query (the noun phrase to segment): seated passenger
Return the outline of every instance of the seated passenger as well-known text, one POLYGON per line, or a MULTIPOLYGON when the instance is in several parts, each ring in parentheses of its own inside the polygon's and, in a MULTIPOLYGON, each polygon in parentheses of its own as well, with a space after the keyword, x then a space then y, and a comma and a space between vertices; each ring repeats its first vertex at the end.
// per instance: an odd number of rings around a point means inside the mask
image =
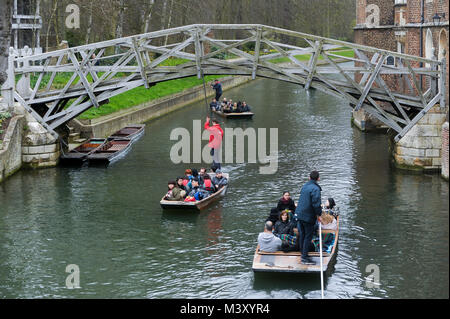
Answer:
POLYGON ((337 222, 333 215, 326 213, 322 213, 322 214, 319 218, 323 230, 336 230, 337 228, 337 222))
POLYGON ((282 235, 283 234, 294 235, 294 231, 293 230, 295 225, 291 221, 289 215, 289 210, 285 210, 280 213, 279 219, 275 224, 274 230, 274 234, 282 235))
POLYGON ((204 176, 206 175, 210 176, 206 173, 206 168, 201 168, 198 174, 199 184, 201 186, 203 185, 204 181, 204 176))
POLYGON ((266 252, 275 252, 281 249, 281 247, 282 241, 272 233, 273 229, 273 224, 271 221, 267 221, 265 224, 264 232, 260 233, 258 237, 258 241, 259 247, 260 250, 266 252))
POLYGON ((251 108, 247 105, 245 101, 242 103, 242 108, 241 106, 242 112, 251 112, 251 108))
POLYGON ((215 172, 215 176, 212 180, 214 186, 216 191, 218 191, 228 184, 228 182, 227 178, 223 177, 221 169, 217 169, 215 172))
POLYGON ((223 110, 228 104, 227 98, 224 98, 222 102, 221 103, 221 109, 223 112, 223 110))
POLYGON ((180 188, 182 190, 186 191, 186 187, 183 184, 183 182, 184 178, 182 177, 178 177, 176 180, 177 184, 176 186, 180 188))
POLYGON ((191 182, 192 183, 192 187, 190 192, 188 196, 188 198, 195 198, 196 201, 199 201, 209 197, 210 193, 204 189, 205 188, 199 186, 198 179, 199 178, 193 178, 191 182))
POLYGON ((210 108, 215 111, 219 111, 220 109, 220 105, 217 101, 216 99, 213 99, 211 103, 210 104, 210 108))
POLYGON ((274 235, 278 237, 282 240, 282 245, 281 249, 285 252, 294 251, 298 251, 299 249, 297 242, 297 234, 298 234, 295 221, 290 219, 290 210, 285 210, 280 213, 280 219, 276 222, 274 231, 274 235))
POLYGON ((324 206, 323 204, 323 210, 329 214, 333 215, 335 217, 339 216, 339 210, 337 206, 336 208, 336 204, 333 198, 328 198, 325 204, 324 206))
POLYGON ((205 190, 212 194, 213 193, 215 192, 215 187, 213 183, 212 182, 211 177, 207 174, 206 173, 203 177, 203 185, 201 185, 205 190))
POLYGON ((192 170, 190 169, 186 169, 185 171, 185 175, 183 179, 183 185, 186 189, 187 193, 191 192, 190 191, 190 187, 191 187, 190 183, 193 178, 192 174, 192 170))
POLYGON ((232 107, 232 113, 238 113, 238 107, 237 102, 235 102, 232 107))
POLYGON ((242 113, 242 102, 240 101, 239 100, 237 104, 237 108, 236 112, 238 113, 242 113))
POLYGON ((230 104, 228 102, 225 106, 224 104, 223 110, 222 108, 223 113, 232 113, 232 108, 230 104))
POLYGON ((165 200, 172 201, 183 201, 184 198, 182 192, 185 192, 180 189, 181 188, 176 187, 176 183, 175 181, 172 181, 168 182, 168 192, 164 198, 165 200))
MULTIPOLYGON (((337 230, 337 223, 335 218, 331 215, 325 212, 321 214, 318 220, 321 224, 323 230, 337 230)), ((331 232, 322 233, 322 251, 330 254, 334 244, 335 234, 331 232)), ((312 240, 312 244, 310 247, 310 251, 320 252, 320 245, 319 234, 317 230, 312 240)))
POLYGON ((296 206, 295 207, 295 203, 292 199, 289 192, 287 191, 283 193, 283 197, 278 201, 277 207, 279 211, 283 211, 287 209, 291 211, 291 213, 295 212, 296 206))

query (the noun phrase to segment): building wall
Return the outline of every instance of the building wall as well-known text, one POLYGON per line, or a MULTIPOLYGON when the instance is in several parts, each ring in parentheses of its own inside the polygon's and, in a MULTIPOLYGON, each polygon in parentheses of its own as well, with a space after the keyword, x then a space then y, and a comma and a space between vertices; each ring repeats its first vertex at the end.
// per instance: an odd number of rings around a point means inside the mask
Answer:
MULTIPOLYGON (((442 53, 442 46, 445 47, 445 52, 447 75, 449 68, 449 47, 448 43, 449 29, 448 23, 449 11, 449 5, 447 0, 356 0, 357 5, 356 14, 357 24, 355 28, 355 41, 356 43, 393 51, 401 51, 406 54, 431 58, 430 53, 430 48, 434 47, 434 59, 445 57, 442 53), (379 20, 378 25, 373 25, 371 17, 374 13, 373 5, 378 6, 379 20), (437 13, 443 17, 439 21, 445 25, 433 25, 433 16, 437 13), (432 45, 427 51, 427 33, 431 31, 432 39, 432 45), (422 4, 424 7, 422 24, 422 4), (444 37, 446 41, 442 40, 444 37)), ((401 87, 401 83, 396 83, 396 79, 386 81, 393 89, 401 87)), ((425 91, 430 85, 430 80, 422 78, 425 91)), ((412 67, 421 67, 418 63, 412 67)), ((448 80, 446 86, 446 92, 448 92, 448 80)), ((447 95, 447 106, 449 102, 447 95)), ((409 89, 404 86, 404 90, 409 89)))

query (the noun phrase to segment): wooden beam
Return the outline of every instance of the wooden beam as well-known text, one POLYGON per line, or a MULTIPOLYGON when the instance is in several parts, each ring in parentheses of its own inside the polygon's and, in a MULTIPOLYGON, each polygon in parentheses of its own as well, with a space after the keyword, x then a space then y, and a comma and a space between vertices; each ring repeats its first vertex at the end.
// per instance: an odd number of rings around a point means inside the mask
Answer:
POLYGON ((307 91, 310 87, 313 77, 316 70, 318 59, 321 54, 323 43, 323 41, 319 41, 319 43, 316 43, 315 48, 315 52, 313 53, 313 57, 311 65, 309 65, 310 69, 310 71, 308 77, 306 81, 305 88, 307 91))
POLYGON ((261 42, 262 34, 262 28, 260 27, 258 27, 256 32, 256 36, 255 49, 253 65, 252 74, 252 78, 253 80, 256 78, 256 74, 258 66, 260 55, 261 42))
POLYGON ((143 62, 140 50, 136 38, 132 38, 132 43, 134 51, 134 54, 139 67, 141 76, 144 81, 145 88, 148 89, 150 88, 147 77, 146 75, 144 62, 143 62))
POLYGON ((77 73, 83 85, 89 96, 92 101, 93 105, 97 108, 99 107, 99 104, 86 77, 83 72, 77 59, 75 55, 72 51, 69 51, 69 56, 72 62, 76 69, 76 73, 77 73))

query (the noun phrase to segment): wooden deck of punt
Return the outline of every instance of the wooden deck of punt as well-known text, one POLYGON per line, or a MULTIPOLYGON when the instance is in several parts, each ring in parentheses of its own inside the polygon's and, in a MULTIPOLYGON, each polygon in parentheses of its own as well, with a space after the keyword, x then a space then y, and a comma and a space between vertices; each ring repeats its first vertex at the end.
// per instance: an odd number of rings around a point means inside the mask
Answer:
POLYGON ((315 265, 305 265, 301 264, 301 253, 297 251, 285 253, 281 251, 271 253, 267 252, 259 251, 259 244, 257 247, 254 256, 252 268, 254 272, 271 272, 294 273, 315 273, 326 272, 332 261, 336 258, 339 232, 339 216, 337 219, 337 228, 335 231, 331 230, 322 230, 323 233, 331 232, 335 234, 335 241, 331 253, 323 253, 323 269, 320 268, 320 252, 310 252, 309 255, 311 259, 315 262, 315 265))
POLYGON ((133 141, 140 137, 144 132, 145 128, 145 124, 132 124, 134 125, 129 125, 112 134, 112 135, 108 137, 111 139, 129 139, 133 141))
POLYGON ((212 110, 212 112, 222 117, 227 118, 232 118, 236 119, 241 118, 252 118, 254 114, 255 113, 250 112, 234 113, 224 113, 220 111, 218 111, 212 110))
MULTIPOLYGON (((200 210, 205 208, 213 202, 214 202, 225 196, 228 186, 228 185, 217 192, 206 198, 200 201, 193 202, 175 201, 170 201, 164 200, 164 195, 160 203, 161 207, 164 209, 173 209, 196 210, 200 210)), ((227 178, 229 183, 229 173, 222 173, 223 177, 227 178)), ((207 173, 212 177, 216 175, 213 173, 207 173)))
POLYGON ((112 161, 123 154, 131 145, 132 141, 128 139, 112 139, 108 138, 108 142, 87 157, 90 163, 103 162, 107 163, 112 161))
POLYGON ((82 162, 91 154, 101 147, 106 141, 106 139, 92 138, 70 151, 66 154, 61 155, 61 161, 64 163, 71 163, 82 162))

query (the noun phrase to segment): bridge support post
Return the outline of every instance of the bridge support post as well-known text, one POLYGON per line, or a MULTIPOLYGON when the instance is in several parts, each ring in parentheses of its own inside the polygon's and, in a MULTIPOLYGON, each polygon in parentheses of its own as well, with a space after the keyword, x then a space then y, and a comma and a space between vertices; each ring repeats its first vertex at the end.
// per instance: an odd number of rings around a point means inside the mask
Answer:
POLYGON ((376 118, 372 116, 362 108, 356 111, 354 109, 352 112, 352 124, 358 128, 360 130, 364 132, 381 131, 385 131, 389 128, 376 118))
POLYGON ((1 96, 3 97, 3 101, 0 105, 0 110, 4 109, 10 111, 12 111, 14 107, 14 96, 15 86, 14 63, 14 57, 13 55, 14 51, 12 47, 10 47, 9 52, 8 58, 7 79, 5 83, 1 87, 1 96), (4 104, 3 108, 1 104, 4 104))
POLYGON ((402 138, 396 144, 393 139, 395 135, 391 136, 391 147, 392 161, 397 168, 409 170, 422 171, 440 171, 443 167, 442 159, 444 150, 443 147, 443 125, 446 120, 446 115, 447 111, 436 105, 402 138))

